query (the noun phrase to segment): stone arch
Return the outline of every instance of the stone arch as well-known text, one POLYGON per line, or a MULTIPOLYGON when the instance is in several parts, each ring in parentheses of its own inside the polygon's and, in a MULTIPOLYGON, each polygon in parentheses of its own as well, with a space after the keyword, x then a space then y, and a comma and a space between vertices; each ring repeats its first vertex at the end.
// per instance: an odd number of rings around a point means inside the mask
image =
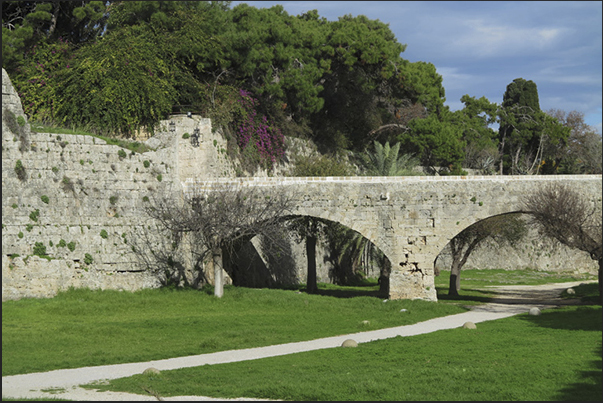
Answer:
MULTIPOLYGON (((305 257, 301 260, 298 256, 304 256, 304 241, 289 233, 291 244, 288 252, 295 253, 299 258, 295 260, 288 256, 287 251, 278 258, 271 256, 264 255, 262 251, 263 241, 258 237, 254 237, 248 240, 246 244, 242 245, 240 258, 249 263, 246 267, 247 273, 243 273, 243 277, 235 271, 241 269, 240 262, 229 261, 227 271, 235 285, 242 285, 256 287, 281 286, 296 284, 296 278, 304 282, 307 268, 305 257)), ((317 259, 323 266, 321 278, 325 278, 325 265, 327 268, 329 281, 342 280, 351 273, 351 269, 339 268, 334 261, 335 257, 328 248, 327 242, 323 236, 323 241, 319 248, 320 256, 317 255, 317 259)), ((358 231, 340 222, 330 219, 315 215, 305 214, 299 212, 285 217, 286 221, 301 217, 312 217, 326 224, 333 223, 349 230, 368 241, 369 246, 382 253, 382 263, 386 267, 391 267, 391 261, 384 251, 370 239, 358 231)), ((389 270, 383 271, 375 263, 375 268, 372 272, 376 277, 385 276, 380 281, 382 293, 388 293, 388 280, 389 270)))

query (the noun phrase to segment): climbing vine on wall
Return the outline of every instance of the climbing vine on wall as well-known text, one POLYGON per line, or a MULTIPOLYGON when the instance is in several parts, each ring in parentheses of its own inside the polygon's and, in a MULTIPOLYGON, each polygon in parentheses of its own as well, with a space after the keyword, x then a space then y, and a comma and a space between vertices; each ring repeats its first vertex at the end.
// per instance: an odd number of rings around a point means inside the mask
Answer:
POLYGON ((266 169, 272 169, 275 163, 285 156, 285 150, 284 137, 280 129, 273 124, 267 117, 259 112, 259 101, 251 95, 248 91, 241 89, 239 92, 240 97, 239 102, 241 106, 240 113, 235 119, 234 125, 236 128, 236 133, 237 143, 242 153, 244 159, 248 159, 266 169))

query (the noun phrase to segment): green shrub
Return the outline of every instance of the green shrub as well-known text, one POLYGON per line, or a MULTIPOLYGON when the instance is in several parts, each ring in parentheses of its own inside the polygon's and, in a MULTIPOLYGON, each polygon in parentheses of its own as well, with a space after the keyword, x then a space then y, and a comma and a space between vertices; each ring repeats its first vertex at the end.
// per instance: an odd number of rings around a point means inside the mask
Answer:
POLYGON ((75 250, 76 244, 74 241, 72 241, 67 244, 68 249, 72 252, 75 250))
POLYGON ((49 197, 46 195, 42 195, 41 198, 42 202, 46 203, 44 204, 49 204, 49 197))
POLYGON ((118 196, 111 196, 109 199, 110 203, 113 205, 115 205, 118 199, 118 196))
POLYGON ((126 152, 122 149, 121 149, 118 151, 118 155, 120 159, 122 159, 126 157, 127 156, 126 152))
POLYGON ((17 160, 16 163, 14 170, 19 180, 23 181, 26 180, 26 172, 21 160, 17 160))
POLYGON ((14 209, 18 208, 18 205, 15 203, 13 203, 11 207, 14 209))
POLYGON ((21 239, 25 236, 24 235, 21 231, 18 233, 18 238, 21 239))
POLYGON ((188 139, 190 136, 190 134, 188 133, 184 133, 182 137, 184 139, 188 139))
POLYGON ((150 161, 146 160, 144 160, 143 163, 144 167, 147 168, 150 166, 150 161))
POLYGON ((87 266, 88 265, 92 264, 94 260, 92 256, 88 253, 85 253, 84 262, 87 266))
POLYGON ((58 242, 57 246, 61 247, 65 247, 67 244, 65 240, 63 239, 62 239, 58 242))
POLYGON ((108 238, 108 234, 106 230, 102 229, 100 232, 100 236, 104 239, 107 239, 108 238))
POLYGON ((149 202, 149 200, 148 196, 145 196, 141 199, 145 202, 149 202))
POLYGON ((352 174, 351 169, 346 162, 335 157, 324 155, 314 155, 309 157, 301 156, 297 157, 295 161, 295 166, 291 175, 299 177, 311 177, 334 176, 348 176, 352 174))
POLYGON ((55 165, 53 168, 52 166, 52 171, 53 173, 57 173, 59 170, 55 165))
POLYGON ((163 181, 162 180, 162 174, 158 174, 157 177, 156 177, 159 182, 163 181))
POLYGON ((33 228, 33 225, 31 224, 27 224, 26 226, 26 230, 29 232, 31 232, 33 228))
POLYGON ((20 116, 17 117, 17 121, 18 125, 22 127, 25 126, 26 122, 24 117, 20 115, 20 116))
POLYGON ((46 246, 41 242, 36 242, 33 249, 33 254, 39 256, 46 256, 46 246))

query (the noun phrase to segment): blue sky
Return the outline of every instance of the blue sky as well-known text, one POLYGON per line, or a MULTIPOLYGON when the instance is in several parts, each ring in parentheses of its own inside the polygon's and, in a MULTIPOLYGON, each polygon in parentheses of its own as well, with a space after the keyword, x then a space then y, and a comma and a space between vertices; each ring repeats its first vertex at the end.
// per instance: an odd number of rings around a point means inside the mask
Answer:
POLYGON ((232 8, 242 2, 258 8, 268 8, 279 3, 290 15, 297 15, 316 8, 320 16, 333 21, 346 14, 361 15, 387 23, 399 42, 408 46, 401 56, 411 62, 422 61, 433 63, 443 78, 443 84, 446 91, 446 103, 453 111, 462 108, 461 97, 465 94, 479 98, 484 96, 492 102, 501 103, 507 85, 517 78, 535 81, 538 88, 541 109, 545 111, 554 108, 569 112, 575 110, 584 113, 586 123, 602 133, 602 1, 535 1, 313 1, 232 1, 232 8))

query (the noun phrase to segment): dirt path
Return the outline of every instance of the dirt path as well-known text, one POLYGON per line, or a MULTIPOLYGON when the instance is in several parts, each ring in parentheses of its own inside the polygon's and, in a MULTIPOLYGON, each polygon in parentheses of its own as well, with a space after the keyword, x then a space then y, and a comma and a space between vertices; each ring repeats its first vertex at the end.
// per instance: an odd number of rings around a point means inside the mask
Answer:
POLYGON ((597 281, 577 281, 573 282, 556 283, 537 285, 521 285, 499 286, 489 286, 484 288, 494 290, 497 295, 492 302, 498 304, 547 305, 555 306, 562 305, 575 305, 581 303, 579 299, 565 299, 560 297, 563 291, 581 284, 595 282, 597 281))

